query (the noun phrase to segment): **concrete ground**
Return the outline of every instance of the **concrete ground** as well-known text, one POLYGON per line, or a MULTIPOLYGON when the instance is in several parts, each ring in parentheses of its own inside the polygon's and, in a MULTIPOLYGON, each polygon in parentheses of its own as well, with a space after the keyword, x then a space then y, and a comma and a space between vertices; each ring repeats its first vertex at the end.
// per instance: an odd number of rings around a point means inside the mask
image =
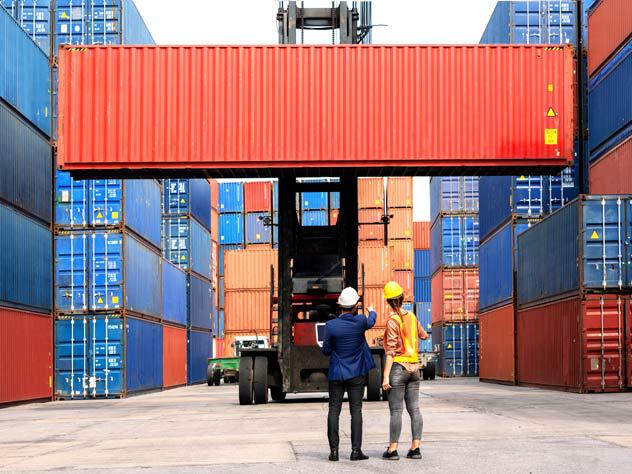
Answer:
MULTIPOLYGON (((0 471, 67 470, 121 472, 141 472, 151 468, 164 472, 288 473, 293 472, 398 472, 405 468, 428 472, 547 472, 629 472, 632 459, 632 394, 579 395, 559 392, 484 384, 475 379, 454 379, 423 382, 421 403, 425 423, 422 461, 385 462, 379 459, 387 441, 388 409, 385 402, 364 403, 364 450, 372 459, 353 463, 349 461, 349 420, 346 404, 341 422, 341 461, 337 464, 326 461, 328 450, 325 431, 327 407, 326 397, 289 396, 287 402, 260 406, 242 407, 237 404, 237 387, 233 385, 216 387, 198 386, 181 388, 119 400, 64 402, 25 405, 0 409, 0 471)), ((411 433, 406 423, 400 452, 406 452, 411 433)))

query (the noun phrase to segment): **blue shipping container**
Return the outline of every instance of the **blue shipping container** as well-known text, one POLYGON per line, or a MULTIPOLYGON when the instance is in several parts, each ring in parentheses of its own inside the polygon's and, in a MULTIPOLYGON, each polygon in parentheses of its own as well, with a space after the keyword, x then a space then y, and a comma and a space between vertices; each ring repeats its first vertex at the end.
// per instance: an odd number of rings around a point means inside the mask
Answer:
POLYGON ((66 316, 55 321, 54 397, 68 399, 79 399, 103 397, 116 397, 124 394, 124 318, 114 314, 80 314, 82 315, 66 316))
POLYGON ((518 238, 518 265, 517 269, 518 301, 520 306, 542 302, 581 290, 595 291, 632 289, 630 265, 630 241, 632 237, 632 200, 630 196, 607 196, 587 195, 580 198, 549 216, 523 233, 518 238))
POLYGON ((517 249, 517 236, 524 232, 535 222, 511 221, 486 239, 480 246, 480 284, 479 288, 480 296, 480 307, 481 311, 504 305, 513 301, 514 295, 514 273, 516 269, 517 249))
POLYGON ((243 222, 244 218, 243 214, 232 213, 230 214, 220 214, 219 219, 219 243, 225 245, 240 245, 244 243, 244 237, 243 222))
POLYGON ((302 213, 302 217, 301 226, 329 226, 328 212, 325 210, 304 210, 302 213))
POLYGON ((46 137, 37 129, 27 122, 18 114, 4 103, 0 101, 0 148, 2 155, 0 162, 0 199, 4 200, 32 215, 46 222, 51 224, 52 214, 51 208, 52 192, 51 188, 52 178, 52 149, 46 137))
POLYGON ((231 250, 240 250, 244 249, 244 245, 220 245, 218 255, 218 277, 224 277, 224 260, 225 252, 231 250))
POLYGON ((479 367, 479 328, 477 323, 458 323, 460 324, 441 325, 433 327, 432 338, 435 349, 439 351, 438 370, 438 375, 447 377, 473 376, 478 375, 479 367))
POLYGON ((415 313, 420 323, 425 330, 430 333, 432 332, 432 315, 431 302, 415 302, 415 313))
POLYGON ((260 212, 256 213, 248 213, 245 217, 245 228, 246 244, 267 244, 271 243, 272 235, 271 237, 272 231, 271 226, 264 223, 264 219, 271 216, 270 214, 265 212, 260 212))
POLYGON ((590 159, 595 160, 620 143, 632 134, 632 39, 589 81, 589 137, 590 159))
POLYGON ((168 260, 184 270, 190 270, 208 279, 211 278, 211 233, 195 220, 187 217, 167 217, 163 219, 163 235, 164 239, 163 250, 163 256, 168 260))
POLYGON ((160 389, 163 384, 163 326, 159 323, 133 318, 126 318, 125 360, 126 364, 125 368, 126 390, 130 392, 160 389))
POLYGON ((211 190, 209 182, 205 179, 165 179, 163 182, 163 214, 167 214, 173 216, 185 216, 189 215, 195 218, 208 229, 211 230, 211 190))
POLYGON ((213 293, 210 282, 200 278, 195 275, 191 274, 189 278, 188 328, 212 329, 211 315, 213 311, 214 303, 213 293))
POLYGON ((224 308, 224 300, 225 290, 224 281, 224 277, 220 277, 219 279, 218 277, 218 298, 219 308, 222 309, 224 308))
POLYGON ((431 277, 414 277, 414 298, 415 302, 426 302, 431 300, 431 277))
POLYGON ((0 97, 16 109, 46 135, 50 137, 51 127, 50 67, 47 55, 29 37, 7 10, 0 8, 0 97))
POLYGON ((317 210, 327 210, 329 205, 328 192, 306 192, 301 194, 300 209, 304 211, 317 210))
POLYGON ((430 250, 414 250, 414 275, 416 278, 421 277, 431 277, 430 258, 430 250))
POLYGON ((444 216, 435 221, 431 228, 431 269, 433 273, 442 266, 449 267, 459 267, 474 266, 478 265, 478 249, 479 239, 478 216, 444 216))
POLYGON ((433 177, 430 181, 430 209, 431 222, 434 222, 440 213, 479 213, 479 177, 433 177))
POLYGON ((240 182, 219 182, 219 195, 218 200, 220 213, 242 213, 244 209, 244 205, 243 200, 244 196, 243 189, 243 184, 240 182))
POLYGON ((225 313, 223 309, 218 310, 218 332, 217 337, 222 338, 224 337, 225 333, 224 329, 225 323, 225 313))
POLYGON ((188 283, 187 276, 185 272, 166 260, 162 260, 162 308, 163 320, 172 323, 186 326, 187 322, 188 283))
POLYGON ((189 330, 187 333, 187 385, 206 382, 208 358, 212 357, 212 337, 210 331, 201 331, 189 330))
POLYGON ((40 223, 28 217, 9 206, 0 202, 0 305, 27 309, 39 312, 50 313, 52 309, 52 232, 40 223))
POLYGON ((56 249, 55 281, 56 303, 56 310, 63 313, 72 312, 125 310, 144 315, 160 318, 162 314, 162 271, 160 254, 127 233, 99 230, 61 233, 55 237, 56 249))

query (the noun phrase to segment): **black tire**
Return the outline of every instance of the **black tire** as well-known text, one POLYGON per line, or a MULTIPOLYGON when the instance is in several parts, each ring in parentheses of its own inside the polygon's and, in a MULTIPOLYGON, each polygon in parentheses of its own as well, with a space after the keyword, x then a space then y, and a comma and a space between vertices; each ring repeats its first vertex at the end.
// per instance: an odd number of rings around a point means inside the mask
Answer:
POLYGON ((208 366, 207 369, 207 385, 212 387, 213 383, 214 369, 210 366, 208 366))
POLYGON ((283 392, 281 388, 275 387, 271 387, 270 390, 270 394, 273 401, 284 401, 286 398, 286 392, 283 392))
POLYGON ((367 401, 379 401, 381 397, 382 369, 382 363, 381 358, 378 354, 373 354, 373 360, 377 368, 371 370, 368 375, 367 392, 367 401))
POLYGON ((430 362, 432 363, 429 363, 427 368, 426 369, 428 372, 428 380, 435 380, 436 374, 436 363, 434 362, 430 362))
POLYGON ((239 392, 239 405, 251 405, 253 402, 253 369, 254 361, 252 357, 240 357, 240 369, 239 392))
POLYGON ((219 386, 222 378, 221 370, 217 369, 214 373, 213 380, 215 386, 219 386))
POLYGON ((268 403, 268 361, 267 357, 257 356, 254 360, 254 377, 253 381, 254 401, 255 404, 264 404, 268 403))

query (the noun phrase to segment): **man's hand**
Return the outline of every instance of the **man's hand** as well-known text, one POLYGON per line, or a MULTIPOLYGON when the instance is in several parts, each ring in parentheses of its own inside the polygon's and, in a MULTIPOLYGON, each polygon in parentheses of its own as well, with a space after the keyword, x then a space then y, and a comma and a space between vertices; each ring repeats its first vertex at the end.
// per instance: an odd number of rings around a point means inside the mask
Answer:
POLYGON ((367 312, 373 312, 375 311, 373 306, 371 305, 370 304, 367 308, 367 312))
POLYGON ((389 382, 389 379, 384 377, 382 385, 382 389, 386 391, 390 390, 392 388, 389 382))

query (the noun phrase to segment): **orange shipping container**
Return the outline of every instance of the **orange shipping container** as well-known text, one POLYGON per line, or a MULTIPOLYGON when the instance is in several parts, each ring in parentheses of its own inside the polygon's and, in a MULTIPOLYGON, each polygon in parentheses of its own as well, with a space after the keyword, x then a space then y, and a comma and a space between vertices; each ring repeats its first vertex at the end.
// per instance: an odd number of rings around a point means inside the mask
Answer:
POLYGON ((414 278, 413 271, 403 270, 405 271, 393 271, 393 280, 400 284, 404 291, 404 302, 413 302, 414 298, 414 289, 413 284, 414 278))
POLYGON ((432 322, 436 323, 455 322, 474 321, 478 320, 479 302, 479 269, 442 269, 433 275, 431 282, 431 290, 432 322))
POLYGON ((515 361, 514 306, 510 304, 479 315, 480 339, 480 376, 481 380, 497 381, 511 383, 515 383, 515 361))
POLYGON ((412 207, 413 201, 413 177, 398 177, 394 178, 388 178, 387 191, 387 203, 389 208, 395 208, 412 207))
POLYGON ((374 347, 382 347, 382 343, 384 336, 385 328, 379 328, 375 327, 365 332, 365 336, 369 346, 374 347))
POLYGON ((275 287, 277 282, 276 270, 278 261, 278 255, 276 250, 270 249, 268 245, 266 249, 256 249, 234 250, 226 251, 224 259, 225 288, 226 292, 233 290, 240 290, 249 289, 258 290, 270 288, 270 267, 274 265, 275 273, 275 287))
POLYGON ((211 192, 211 208, 215 210, 219 210, 219 184, 217 180, 213 179, 209 179, 210 186, 211 192))
POLYGON ((213 342, 214 357, 218 358, 220 357, 224 357, 225 349, 225 342, 224 338, 215 338, 213 342))
POLYGON ((173 327, 165 325, 163 327, 163 386, 168 387, 177 386, 186 384, 187 367, 187 346, 186 329, 173 327))
POLYGON ((216 241, 211 241, 211 276, 212 288, 217 289, 218 287, 218 276, 219 254, 219 247, 216 241))
POLYGON ((588 16, 588 71, 591 76, 611 57, 616 53, 632 34, 632 0, 601 0, 588 16))
POLYGON ((370 245, 364 246, 358 248, 358 275, 361 276, 362 266, 364 264, 364 282, 365 286, 384 285, 392 273, 390 263, 390 254, 389 247, 379 244, 374 243, 370 245))
POLYGON ((390 220, 388 228, 388 239, 413 239, 413 211, 412 207, 404 208, 393 208, 389 206, 388 214, 393 216, 390 220))
POLYGON ((412 239, 407 239, 405 240, 389 240, 389 247, 391 250, 391 268, 394 270, 413 270, 414 252, 412 239))
POLYGON ((384 284, 379 285, 365 287, 364 298, 363 298, 366 308, 372 304, 377 314, 377 318, 376 327, 380 327, 384 328, 390 314, 390 309, 384 298, 383 293, 384 284))
POLYGON ((215 209, 211 209, 211 239, 216 242, 219 242, 219 211, 215 209))
POLYGON ((590 166, 589 181, 591 194, 632 194, 632 136, 590 166))
POLYGON ((258 331, 269 332, 270 326, 270 315, 271 307, 270 294, 269 290, 256 290, 246 289, 230 290, 226 289, 224 299, 225 321, 225 333, 239 331, 253 332, 258 331))
POLYGON ((430 249, 430 222, 413 222, 413 230, 414 250, 426 250, 430 249))
POLYGON ((358 181, 358 205, 359 209, 384 209, 384 178, 360 178, 358 181))
POLYGON ((381 221, 381 218, 384 213, 383 209, 361 209, 358 211, 359 233, 359 241, 384 241, 384 226, 374 224, 381 221))

